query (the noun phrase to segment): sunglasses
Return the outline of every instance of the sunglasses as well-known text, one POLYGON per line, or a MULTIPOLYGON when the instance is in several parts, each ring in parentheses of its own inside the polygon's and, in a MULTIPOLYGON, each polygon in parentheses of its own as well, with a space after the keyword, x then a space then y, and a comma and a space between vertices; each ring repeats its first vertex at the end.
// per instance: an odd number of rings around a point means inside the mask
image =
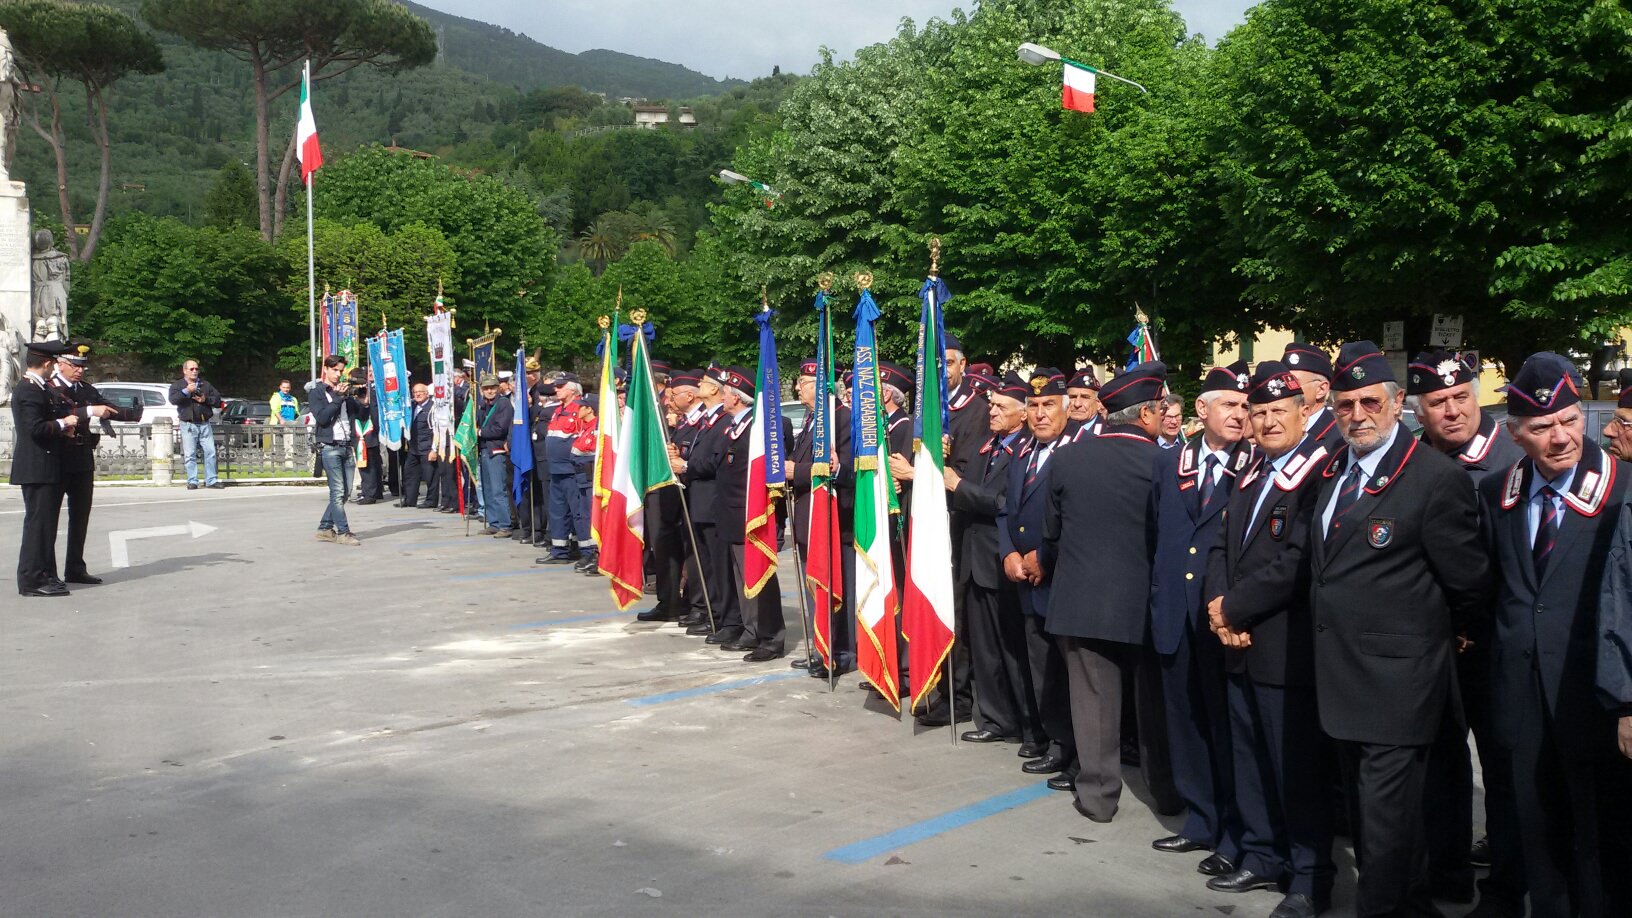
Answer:
POLYGON ((1334 402, 1333 407, 1336 414, 1346 417, 1353 415, 1358 407, 1366 414, 1376 414, 1380 412, 1385 404, 1384 399, 1374 396, 1357 399, 1342 399, 1334 402))

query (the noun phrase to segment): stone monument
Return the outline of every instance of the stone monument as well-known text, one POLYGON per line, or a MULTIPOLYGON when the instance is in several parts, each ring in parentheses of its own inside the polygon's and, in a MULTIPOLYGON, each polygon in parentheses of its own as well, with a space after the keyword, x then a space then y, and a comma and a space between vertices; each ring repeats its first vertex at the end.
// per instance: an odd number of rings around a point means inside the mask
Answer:
MULTIPOLYGON (((34 331, 33 264, 30 235, 31 217, 25 186, 10 176, 19 123, 17 68, 11 45, 4 32, 0 30, 0 212, 0 380, 8 383, 0 393, 0 401, 9 402, 11 385, 21 378, 21 350, 34 331)), ((12 440, 10 410, 0 411, 0 451, 12 440)))

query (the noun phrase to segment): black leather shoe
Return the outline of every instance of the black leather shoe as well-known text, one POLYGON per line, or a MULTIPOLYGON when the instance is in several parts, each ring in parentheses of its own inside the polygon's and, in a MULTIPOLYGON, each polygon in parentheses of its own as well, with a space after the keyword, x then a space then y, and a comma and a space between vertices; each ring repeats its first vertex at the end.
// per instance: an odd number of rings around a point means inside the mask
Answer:
POLYGON ((457 513, 458 511, 456 507, 443 507, 441 508, 437 508, 438 512, 443 513, 449 513, 447 514, 457 513))
POLYGON ((219 481, 212 484, 206 485, 207 488, 216 490, 225 488, 225 484, 219 481))
MULTIPOLYGON (((371 505, 379 502, 374 498, 361 498, 354 502, 358 505, 371 505)), ((207 486, 213 489, 222 487, 219 483, 216 485, 207 486)))
POLYGON ((1046 755, 1047 747, 1045 743, 1024 742, 1019 747, 1017 753, 1020 758, 1033 759, 1046 755))
POLYGON ((1049 778, 1047 782, 1048 789, 1065 792, 1075 792, 1075 775, 1072 774, 1062 773, 1049 778))
POLYGON ((713 630, 705 620, 687 627, 686 632, 689 635, 710 635, 714 633, 713 630))
POLYGON ((673 620, 673 616, 668 612, 659 608, 655 608, 636 614, 637 621, 646 622, 664 622, 673 620))
POLYGON ((1237 867, 1230 859, 1220 854, 1214 853, 1197 864, 1198 873, 1215 877, 1227 876, 1236 872, 1237 867))
POLYGON ((67 583, 94 585, 101 584, 105 581, 101 578, 85 572, 69 574, 66 578, 67 583))
POLYGON ((731 632, 722 630, 714 632, 706 639, 705 643, 716 645, 723 645, 736 643, 741 639, 741 632, 731 632))
POLYGON ((199 486, 195 483, 190 483, 186 485, 186 489, 190 491, 193 490, 197 490, 199 486))
POLYGON ((809 676, 816 679, 825 681, 829 679, 830 675, 830 670, 818 660, 814 665, 810 666, 806 671, 809 676))
POLYGON ((724 643, 719 645, 722 650, 734 652, 740 652, 754 650, 756 645, 748 644, 743 642, 739 639, 724 643))
POLYGON ((1175 835, 1153 841, 1152 846, 1155 850, 1172 853, 1186 853, 1198 850, 1209 850, 1210 846, 1198 841, 1187 838, 1181 835, 1175 835))
POLYGON ((1024 773, 1037 775, 1058 773, 1063 771, 1066 763, 1058 757, 1050 755, 1045 755, 1026 763, 1021 767, 1024 773))
POLYGON ((960 739, 965 742, 983 744, 1016 741, 1012 738, 988 729, 982 729, 973 731, 967 731, 961 734, 960 739))
POLYGON ((768 648, 756 648, 743 657, 744 662, 754 663, 765 662, 777 659, 782 655, 778 652, 768 648))
POLYGON ((19 589, 20 595, 27 596, 49 597, 70 595, 70 591, 63 585, 52 583, 47 583, 30 589, 19 589))
POLYGON ((811 658, 802 656, 791 659, 789 664, 790 668, 797 669, 808 669, 813 662, 811 658))
POLYGON ((537 559, 536 563, 547 565, 561 565, 574 563, 572 559, 566 556, 549 555, 542 558, 537 559))
POLYGON ((1208 889, 1221 892, 1240 893, 1261 889, 1268 889, 1276 887, 1276 881, 1253 873, 1249 870, 1243 869, 1227 875, 1216 876, 1206 882, 1208 889))
POLYGON ((1324 909, 1320 908, 1307 896, 1295 893, 1287 895, 1277 907, 1270 913, 1269 918, 1316 918, 1324 909))
POLYGON ((1471 867, 1482 869, 1489 869, 1492 865, 1492 857, 1488 837, 1482 837, 1471 846, 1468 862, 1471 867))
POLYGON ((1439 879, 1430 881, 1430 895, 1434 899, 1460 904, 1471 904, 1477 896, 1477 889, 1470 870, 1467 879, 1439 879))

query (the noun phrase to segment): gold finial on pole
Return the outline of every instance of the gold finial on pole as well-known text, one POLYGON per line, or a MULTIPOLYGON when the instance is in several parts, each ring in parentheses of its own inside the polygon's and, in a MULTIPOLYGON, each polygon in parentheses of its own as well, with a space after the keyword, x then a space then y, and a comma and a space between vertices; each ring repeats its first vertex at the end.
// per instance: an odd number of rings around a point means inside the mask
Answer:
POLYGON ((1150 320, 1148 316, 1136 301, 1135 305, 1136 309, 1136 320, 1138 324, 1144 325, 1148 325, 1150 320))
POLYGON ((602 330, 607 330, 610 326, 610 317, 603 315, 598 318, 597 323, 602 330))
POLYGON ((830 292, 835 281, 835 277, 832 272, 823 272, 817 277, 819 289, 824 293, 830 292))
POLYGON ((768 291, 767 286, 762 284, 761 289, 761 302, 762 312, 769 312, 770 310, 768 299, 768 291))
POLYGON ((623 297, 623 291, 621 285, 618 288, 615 303, 615 307, 614 311, 615 313, 621 310, 621 305, 623 297))
POLYGON ((929 244, 931 259, 931 266, 929 272, 931 278, 938 278, 939 261, 941 250, 941 240, 937 237, 931 237, 929 244))
POLYGON ((647 316, 645 310, 637 308, 631 312, 630 317, 634 325, 638 327, 644 324, 647 316))
POLYGON ((858 290, 863 291, 869 291, 874 279, 872 272, 857 272, 854 276, 855 283, 858 290))

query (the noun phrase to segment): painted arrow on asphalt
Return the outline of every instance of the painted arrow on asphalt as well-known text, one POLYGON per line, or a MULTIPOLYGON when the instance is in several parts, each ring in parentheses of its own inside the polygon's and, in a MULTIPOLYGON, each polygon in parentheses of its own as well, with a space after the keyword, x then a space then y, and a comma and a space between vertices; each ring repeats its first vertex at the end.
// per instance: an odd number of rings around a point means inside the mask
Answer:
POLYGON ((111 559, 113 568, 129 568, 128 542, 137 539, 189 535, 194 539, 215 531, 217 527, 192 521, 185 524, 116 531, 109 533, 111 559))

